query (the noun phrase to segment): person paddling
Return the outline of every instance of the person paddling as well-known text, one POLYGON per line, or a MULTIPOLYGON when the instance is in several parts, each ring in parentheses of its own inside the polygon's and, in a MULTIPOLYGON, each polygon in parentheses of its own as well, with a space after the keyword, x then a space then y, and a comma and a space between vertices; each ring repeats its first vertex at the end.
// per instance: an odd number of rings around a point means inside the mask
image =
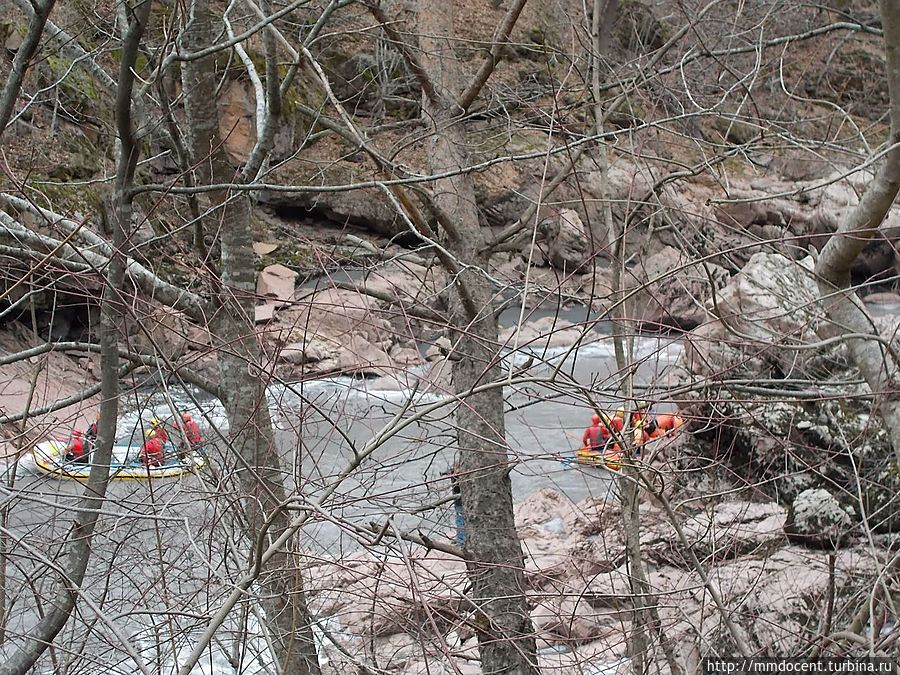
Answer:
POLYGON ((179 444, 179 452, 182 456, 190 450, 193 451, 202 449, 202 439, 199 427, 196 421, 193 420, 191 415, 186 412, 181 415, 182 423, 175 422, 174 428, 178 431, 183 430, 183 435, 189 445, 185 447, 183 439, 179 444))
POLYGON ((73 429, 72 433, 72 437, 66 448, 65 460, 82 463, 87 462, 87 450, 85 446, 85 441, 82 432, 78 429, 73 429))
POLYGON ((141 450, 140 457, 141 461, 148 467, 155 467, 161 465, 165 460, 163 447, 163 443, 156 431, 151 429, 145 434, 147 439, 143 445, 141 450))
POLYGON ((643 401, 638 404, 637 409, 633 416, 635 430, 634 443, 639 446, 655 438, 661 437, 676 430, 684 423, 682 418, 674 414, 657 414, 652 411, 652 403, 643 401))
POLYGON ((585 431, 582 440, 584 446, 596 451, 600 452, 609 436, 609 430, 601 425, 601 419, 598 414, 594 414, 591 419, 592 424, 585 431))
POLYGON ((155 432, 155 437, 159 439, 160 443, 164 446, 167 441, 167 433, 163 425, 163 421, 157 418, 150 419, 151 430, 155 432))

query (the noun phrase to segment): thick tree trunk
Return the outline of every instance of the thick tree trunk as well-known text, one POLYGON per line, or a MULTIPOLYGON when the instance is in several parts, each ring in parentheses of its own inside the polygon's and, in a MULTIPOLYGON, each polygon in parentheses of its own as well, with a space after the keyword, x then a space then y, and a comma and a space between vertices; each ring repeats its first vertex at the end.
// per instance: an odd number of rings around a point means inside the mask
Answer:
MULTIPOLYGON (((479 224, 473 180, 466 173, 434 181, 434 204, 456 229, 445 234, 444 245, 464 269, 457 275, 451 301, 454 391, 460 399, 456 413, 461 496, 465 520, 465 547, 474 560, 469 565, 472 602, 477 608, 473 621, 478 632, 482 671, 485 675, 537 673, 535 640, 525 593, 522 549, 515 529, 504 421, 502 389, 470 395, 472 387, 501 377, 498 361, 498 330, 492 304, 493 289, 484 274, 486 242, 479 224)), ((452 34, 452 1, 421 0, 419 13, 423 67, 435 88, 434 96, 426 98, 422 113, 434 130, 431 146, 431 168, 433 173, 451 172, 467 166, 466 143, 461 121, 455 117, 454 93, 462 91, 456 59, 449 38, 452 34)))
MULTIPOLYGON (((261 355, 254 328, 254 297, 256 283, 249 200, 245 195, 220 192, 209 197, 216 208, 207 217, 221 233, 221 286, 211 333, 215 336, 220 379, 230 426, 230 443, 238 462, 243 496, 242 515, 252 562, 288 525, 287 513, 279 507, 286 498, 266 396, 267 378, 257 369, 261 355)), ((303 585, 290 549, 273 556, 261 569, 258 602, 266 616, 280 674, 316 675, 320 672, 303 585)), ((188 125, 191 135, 188 143, 199 181, 233 182, 236 171, 229 165, 220 141, 214 93, 215 83, 214 56, 184 63, 183 78, 188 125)), ((193 52, 213 43, 212 20, 207 0, 196 0, 191 7, 189 23, 183 34, 183 45, 193 52)))
MULTIPOLYGON (((243 494, 243 519, 251 545, 250 558, 258 557, 288 526, 287 513, 279 507, 285 500, 281 469, 266 397, 267 380, 252 371, 262 360, 253 325, 255 280, 249 206, 245 197, 239 196, 227 206, 222 238, 223 280, 220 310, 212 332, 218 340, 218 368, 230 426, 231 447, 242 465, 239 469, 243 494)), ((266 563, 261 573, 259 602, 269 622, 268 627, 276 644, 279 673, 303 675, 320 673, 303 586, 290 549, 279 553, 266 563)))
POLYGON ((891 133, 888 143, 892 146, 858 206, 847 214, 835 234, 829 240, 818 257, 815 268, 825 309, 829 318, 838 329, 846 333, 870 335, 878 339, 862 338, 847 338, 847 346, 851 357, 876 395, 881 395, 880 406, 893 446, 896 462, 900 466, 900 367, 896 350, 887 347, 851 286, 850 269, 854 261, 885 218, 900 189, 900 79, 900 5, 889 0, 880 0, 883 27, 886 67, 890 98, 891 133))

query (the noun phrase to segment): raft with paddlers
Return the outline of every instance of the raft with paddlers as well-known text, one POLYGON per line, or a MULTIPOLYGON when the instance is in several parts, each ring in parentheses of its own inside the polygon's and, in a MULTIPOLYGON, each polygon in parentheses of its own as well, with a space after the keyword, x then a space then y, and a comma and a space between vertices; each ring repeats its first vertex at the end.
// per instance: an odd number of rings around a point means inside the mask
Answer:
POLYGON ((622 452, 616 437, 621 438, 621 434, 632 433, 637 456, 640 456, 640 448, 646 443, 674 432, 684 424, 684 420, 676 414, 666 413, 655 414, 650 410, 651 404, 647 402, 639 402, 631 416, 631 423, 626 429, 624 408, 619 408, 613 416, 602 414, 593 414, 592 425, 587 428, 582 439, 583 446, 563 460, 566 465, 573 463, 617 470, 621 468, 622 452))
MULTIPOLYGON (((174 429, 185 438, 178 444, 170 442, 164 422, 156 417, 125 434, 123 438, 113 444, 111 458, 107 466, 110 480, 124 480, 177 477, 202 470, 207 465, 207 458, 198 426, 192 419, 190 414, 183 413, 180 423, 174 423, 174 429), (147 426, 143 439, 134 436, 147 426)), ((99 416, 84 435, 79 429, 73 429, 69 437, 58 438, 39 442, 32 449, 32 455, 36 468, 43 473, 58 477, 86 481, 91 474, 99 416)))
MULTIPOLYGON (((179 451, 174 445, 169 444, 163 447, 167 455, 154 465, 149 465, 141 459, 140 454, 143 448, 142 444, 116 443, 113 447, 113 455, 108 467, 110 480, 127 480, 177 477, 202 470, 207 462, 206 452, 199 448, 192 449, 185 453, 179 451)), ((43 473, 61 478, 80 480, 87 480, 91 471, 91 457, 68 459, 70 445, 64 440, 53 439, 40 442, 33 447, 32 454, 36 468, 43 473)))

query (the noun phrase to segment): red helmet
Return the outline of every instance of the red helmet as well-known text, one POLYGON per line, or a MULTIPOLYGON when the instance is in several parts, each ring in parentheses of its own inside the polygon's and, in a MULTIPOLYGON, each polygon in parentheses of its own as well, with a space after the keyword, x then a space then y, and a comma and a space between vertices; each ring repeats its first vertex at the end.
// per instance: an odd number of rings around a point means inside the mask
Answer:
POLYGON ((82 436, 82 434, 81 430, 77 429, 73 429, 72 433, 73 437, 78 437, 82 436))
POLYGON ((191 421, 192 417, 189 413, 183 413, 181 416, 183 421, 186 422, 191 421))
POLYGON ((594 414, 591 419, 594 424, 599 424, 601 421, 600 415, 594 414))

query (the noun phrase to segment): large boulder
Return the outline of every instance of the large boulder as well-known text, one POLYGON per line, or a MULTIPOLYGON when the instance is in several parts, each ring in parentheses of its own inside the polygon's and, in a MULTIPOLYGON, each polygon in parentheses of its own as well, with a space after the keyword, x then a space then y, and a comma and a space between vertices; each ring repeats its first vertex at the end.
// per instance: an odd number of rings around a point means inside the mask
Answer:
POLYGON ((677 249, 667 246, 641 260, 635 272, 639 288, 635 303, 637 319, 646 331, 672 327, 691 331, 710 317, 709 305, 713 292, 723 287, 729 279, 728 271, 715 263, 694 261, 677 249))
POLYGON ((698 401, 695 412, 711 422, 693 433, 692 453, 677 460, 678 468, 684 470, 725 465, 732 481, 739 481, 737 487, 749 487, 769 495, 784 504, 792 504, 803 491, 815 488, 838 489, 849 494, 861 492, 868 525, 878 531, 896 531, 900 526, 900 478, 893 466, 893 452, 887 432, 880 418, 869 415, 867 402, 835 394, 834 398, 807 403, 736 398, 723 391, 712 401, 698 401))
POLYGON ((414 632, 430 619, 446 626, 457 622, 465 605, 464 592, 467 581, 465 565, 461 560, 433 555, 426 557, 416 553, 403 560, 387 557, 382 558, 368 553, 346 555, 342 560, 315 565, 307 570, 307 589, 311 610, 321 617, 333 617, 344 630, 359 637, 383 637, 405 632, 414 632))
MULTIPOLYGON (((329 289, 320 292, 280 312, 276 323, 269 328, 269 334, 277 340, 277 351, 280 363, 309 366, 304 373, 344 372, 350 374, 382 374, 395 370, 395 364, 388 353, 394 342, 395 334, 389 321, 383 318, 377 301, 370 296, 349 290, 329 289)), ((281 376, 290 376, 284 371, 281 376)))
POLYGON ((810 242, 808 235, 816 230, 810 208, 792 200, 768 197, 769 193, 784 189, 784 185, 756 185, 759 189, 729 191, 730 200, 715 207, 716 218, 730 231, 745 233, 756 245, 744 249, 752 254, 763 250, 777 253, 791 259, 799 259, 807 256, 807 248, 810 242))
POLYGON ((281 307, 286 305, 294 300, 294 289, 298 273, 280 264, 274 264, 264 268, 257 276, 257 294, 269 302, 281 307))
POLYGON ((807 489, 800 493, 792 503, 783 529, 792 541, 814 548, 838 548, 851 532, 853 521, 849 513, 830 492, 824 489, 807 489))
MULTIPOLYGON (((893 451, 881 418, 871 415, 870 391, 850 362, 845 344, 838 340, 810 349, 801 346, 815 344, 834 331, 823 314, 809 259, 796 262, 775 254, 754 254, 747 266, 718 292, 714 309, 717 319, 706 322, 686 336, 684 352, 680 361, 681 375, 689 381, 705 380, 707 388, 720 380, 785 380, 781 389, 796 389, 803 379, 815 384, 817 393, 809 402, 785 400, 783 396, 748 397, 726 386, 698 395, 687 413, 709 422, 693 431, 694 452, 679 459, 681 470, 727 465, 730 478, 753 486, 788 505, 804 490, 812 488, 840 489, 854 495, 861 488, 868 525, 880 531, 891 531, 900 526, 899 496, 900 478, 892 468, 893 451)), ((873 320, 882 335, 897 335, 897 317, 877 317, 873 320)))
POLYGON ((576 327, 571 321, 554 316, 545 316, 533 321, 526 322, 521 325, 516 325, 501 329, 499 333, 500 343, 509 346, 539 348, 545 348, 571 345, 584 335, 584 329, 576 327))
POLYGON ((578 512, 578 506, 558 491, 548 488, 540 488, 515 507, 515 519, 518 533, 527 552, 526 570, 532 580, 531 586, 540 586, 548 578, 557 577, 563 573, 568 559, 568 553, 564 544, 569 535, 566 521, 576 517, 578 512))
POLYGON ((796 262, 777 254, 758 253, 752 257, 745 267, 726 284, 706 306, 713 317, 687 336, 681 364, 694 375, 735 377, 746 376, 754 378, 778 377, 797 367, 796 351, 777 348, 778 343, 794 344, 799 341, 813 342, 817 339, 813 328, 822 318, 818 303, 818 289, 812 274, 813 263, 809 258, 796 262))
POLYGON ((561 209, 559 213, 542 221, 538 226, 538 230, 544 240, 543 252, 550 265, 567 273, 579 271, 589 256, 588 240, 583 222, 577 212, 571 209, 561 209))
POLYGON ((566 644, 571 645, 584 643, 609 634, 619 625, 620 619, 616 612, 595 610, 588 601, 582 598, 562 595, 552 598, 539 604, 531 613, 532 622, 539 639, 548 644, 566 644))
MULTIPOLYGON (((829 592, 834 593, 836 607, 848 602, 856 604, 853 595, 871 584, 871 559, 859 550, 844 549, 834 554, 834 575, 830 576, 828 557, 824 552, 816 552, 799 546, 788 546, 764 556, 750 556, 715 565, 709 577, 726 607, 733 609, 732 620, 744 639, 758 656, 777 656, 796 653, 821 638, 822 612, 829 592)), ((672 599, 687 618, 687 626, 702 626, 703 656, 739 653, 730 632, 715 612, 711 617, 709 610, 714 604, 708 592, 702 589, 682 601, 681 595, 672 599)))

